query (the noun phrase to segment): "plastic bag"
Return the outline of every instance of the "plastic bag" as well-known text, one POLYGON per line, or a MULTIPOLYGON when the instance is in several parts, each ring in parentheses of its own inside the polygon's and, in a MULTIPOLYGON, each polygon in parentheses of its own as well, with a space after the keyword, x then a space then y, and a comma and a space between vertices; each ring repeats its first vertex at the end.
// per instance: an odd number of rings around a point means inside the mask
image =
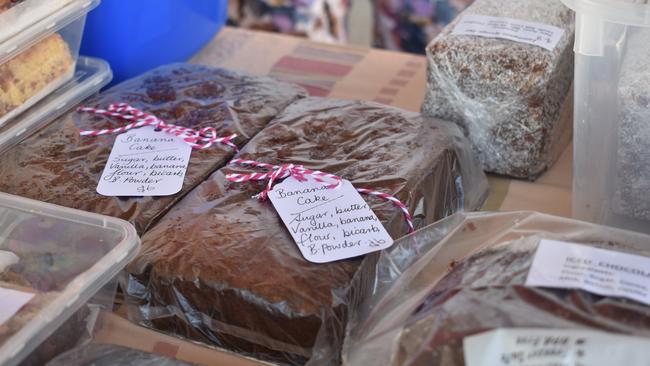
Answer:
MULTIPOLYGON (((558 0, 510 0, 506 7, 502 0, 478 0, 461 14, 437 37, 427 46, 428 70, 428 85, 422 109, 423 114, 455 122, 464 128, 486 171, 521 178, 534 179, 554 163, 571 140, 573 100, 570 90, 573 78, 574 60, 573 56, 574 22, 572 12, 558 0), (454 28, 468 15, 478 15, 511 18, 554 26, 564 30, 557 45, 550 51, 539 46, 503 39, 469 35, 453 35, 454 28)), ((524 39, 530 35, 516 34, 524 39)))
POLYGON ((69 351, 61 355, 49 362, 46 366, 129 366, 190 366, 195 365, 189 363, 142 351, 114 345, 100 344, 89 344, 69 351))
MULTIPOLYGON (((0 163, 0 191, 65 206, 122 218, 133 223, 140 234, 187 192, 228 161, 235 153, 232 148, 218 144, 204 150, 193 150, 182 188, 176 195, 160 197, 109 197, 98 195, 96 188, 117 135, 111 134, 93 137, 80 135, 77 129, 94 130, 119 127, 128 123, 122 119, 75 111, 71 111, 5 153, 0 163)), ((241 146, 264 127, 272 118, 294 100, 306 95, 300 88, 265 77, 254 77, 234 72, 187 64, 173 64, 156 69, 136 78, 122 83, 86 101, 86 106, 106 109, 111 103, 125 103, 177 126, 194 128, 215 127, 219 136, 239 134, 235 142, 241 146)))
POLYGON ((650 237, 639 234, 532 212, 456 214, 403 239, 389 250, 382 253, 376 265, 359 271, 355 281, 356 287, 353 292, 358 310, 351 313, 343 356, 346 365, 465 365, 463 338, 493 329, 504 328, 584 329, 650 337, 650 307, 636 301, 622 298, 596 295, 583 290, 545 287, 526 287, 525 282, 539 243, 543 239, 551 239, 650 257, 650 237))
MULTIPOLYGON (((250 197, 263 189, 265 182, 249 183, 232 183, 225 180, 225 173, 252 171, 243 169, 224 168, 200 185, 170 211, 143 239, 143 250, 127 269, 129 276, 126 285, 130 318, 149 327, 283 364, 319 364, 337 361, 346 318, 346 294, 350 280, 364 258, 359 257, 326 264, 313 264, 304 259, 270 202, 261 202, 250 197)), ((312 98, 307 98, 292 104, 265 129, 247 144, 237 157, 273 164, 294 163, 349 179, 356 187, 369 188, 394 195, 408 206, 418 226, 426 225, 463 208, 474 209, 482 205, 487 189, 486 179, 471 154, 469 144, 455 125, 423 118, 418 114, 374 103, 312 98)), ((388 202, 375 198, 364 197, 392 236, 396 238, 407 234, 407 227, 401 211, 388 202)))
POLYGON ((650 115, 650 66, 648 62, 650 55, 650 29, 642 28, 629 33, 624 60, 621 66, 620 80, 618 86, 618 103, 619 113, 617 154, 616 165, 617 173, 613 200, 614 212, 643 221, 637 223, 640 228, 649 226, 650 216, 650 199, 647 194, 650 187, 650 167, 649 163, 650 129, 648 122, 650 115))

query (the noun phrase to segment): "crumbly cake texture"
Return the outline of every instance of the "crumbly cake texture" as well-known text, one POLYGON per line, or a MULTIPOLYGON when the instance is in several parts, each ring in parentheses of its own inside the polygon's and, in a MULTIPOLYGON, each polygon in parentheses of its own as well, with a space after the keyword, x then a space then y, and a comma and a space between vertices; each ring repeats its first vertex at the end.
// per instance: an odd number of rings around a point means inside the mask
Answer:
POLYGON ((465 129, 486 171, 518 178, 534 179, 555 162, 570 141, 572 128, 572 97, 570 92, 573 76, 574 14, 558 0, 512 0, 505 6, 502 0, 477 0, 428 45, 426 50, 428 61, 428 84, 422 110, 424 114, 458 123, 465 129), (537 46, 496 38, 451 35, 453 30, 463 16, 468 14, 505 17, 546 24, 561 28, 565 32, 552 52, 537 46))
POLYGON ((650 62, 650 29, 634 29, 629 38, 626 51, 622 65, 618 90, 618 103, 619 115, 618 138, 617 171, 613 208, 615 212, 633 218, 650 221, 650 159, 650 62))
MULTIPOLYGON (((126 124, 124 120, 72 110, 6 152, 0 162, 0 191, 69 207, 121 218, 132 222, 140 235, 177 201, 214 171, 227 163, 236 152, 230 147, 218 144, 203 150, 193 150, 181 192, 174 195, 161 197, 105 197, 95 191, 115 141, 116 134, 93 137, 81 137, 78 129, 91 130, 120 127, 126 124)), ((84 102, 87 107, 107 108, 109 104, 123 102, 178 126, 199 129, 213 126, 220 136, 238 135, 235 144, 242 146, 290 103, 307 95, 301 88, 266 77, 256 77, 230 71, 189 64, 171 64, 148 72, 134 79, 126 81, 84 102)))
MULTIPOLYGON (((154 228, 144 235, 142 253, 126 268, 130 278, 126 285, 131 317, 149 327, 283 364, 302 364, 312 357, 333 362, 337 357, 346 320, 346 293, 352 277, 364 258, 356 258, 323 264, 314 264, 305 260, 270 202, 260 202, 250 197, 263 189, 264 183, 230 183, 224 177, 229 172, 252 172, 246 169, 224 168, 200 185, 170 211, 154 228)), ((463 164, 474 164, 474 174, 482 174, 476 162, 459 159, 457 144, 470 148, 459 129, 452 124, 431 120, 412 113, 374 103, 308 98, 291 105, 244 148, 238 157, 273 164, 294 163, 344 177, 355 185, 395 195, 414 212, 420 225, 426 225, 454 212, 458 207, 463 193, 457 190, 463 164)), ((408 232, 401 212, 387 201, 365 196, 365 198, 394 239, 408 232)))
POLYGON ((74 66, 74 62, 68 46, 64 39, 58 34, 52 34, 10 60, 0 65, 0 117, 8 113, 21 105, 37 94, 51 83, 57 80, 70 71, 74 66))
MULTIPOLYGON (((646 305, 627 299, 595 295, 582 290, 556 289, 524 286, 539 240, 536 236, 526 236, 513 241, 498 243, 495 248, 482 251, 455 265, 450 271, 435 287, 407 322, 400 335, 394 364, 464 366, 463 339, 468 336, 493 329, 508 327, 527 328, 588 329, 646 337, 650 337, 650 311, 646 305)), ((590 242, 585 244, 611 250, 620 250, 640 255, 635 251, 610 242, 594 243, 590 242)))

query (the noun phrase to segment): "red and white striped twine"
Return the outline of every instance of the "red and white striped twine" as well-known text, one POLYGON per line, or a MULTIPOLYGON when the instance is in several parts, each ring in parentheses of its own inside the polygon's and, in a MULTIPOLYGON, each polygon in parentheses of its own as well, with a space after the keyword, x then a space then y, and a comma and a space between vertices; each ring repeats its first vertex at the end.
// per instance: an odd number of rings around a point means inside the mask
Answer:
POLYGON ((81 107, 77 110, 81 112, 85 112, 123 119, 132 122, 119 128, 96 130, 79 130, 81 136, 96 136, 108 134, 117 134, 125 132, 131 129, 146 126, 154 126, 164 132, 178 137, 195 149, 206 149, 217 143, 226 145, 238 152, 238 148, 233 142, 237 135, 235 134, 224 137, 218 137, 216 129, 212 127, 207 127, 199 130, 168 124, 154 115, 148 114, 125 103, 110 104, 107 110, 87 107, 81 107))
MULTIPOLYGON (((254 197, 261 200, 267 199, 269 193, 272 189, 275 182, 279 179, 283 179, 291 176, 295 177, 298 181, 306 181, 305 176, 310 176, 318 182, 329 185, 326 188, 336 188, 341 184, 342 178, 331 174, 313 170, 306 169, 302 165, 286 164, 278 166, 249 160, 237 159, 233 159, 228 165, 250 166, 270 170, 265 173, 260 173, 240 174, 234 173, 225 175, 228 181, 240 183, 251 181, 269 180, 264 190, 254 197)), ((390 202, 401 210, 408 226, 409 233, 413 232, 414 228, 411 215, 409 212, 408 207, 395 197, 389 194, 364 188, 355 188, 359 193, 374 196, 390 202)))

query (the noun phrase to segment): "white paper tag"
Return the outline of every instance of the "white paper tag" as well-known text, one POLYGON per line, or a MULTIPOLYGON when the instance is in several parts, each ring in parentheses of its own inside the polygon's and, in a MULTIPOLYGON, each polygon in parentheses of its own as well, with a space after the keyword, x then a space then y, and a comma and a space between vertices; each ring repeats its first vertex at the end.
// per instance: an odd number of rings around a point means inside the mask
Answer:
POLYGON ((0 287, 0 299, 2 299, 0 302, 0 325, 1 325, 11 318, 14 315, 26 304, 34 297, 34 294, 0 287))
POLYGON ((650 258, 553 240, 541 240, 529 271, 525 285, 531 287, 544 287, 580 289, 601 295, 623 297, 635 300, 650 305, 650 258))
POLYGON ((521 43, 529 44, 541 47, 551 51, 556 47, 564 32, 561 28, 545 24, 503 17, 497 17, 469 14, 464 16, 455 27, 451 33, 455 35, 466 35, 505 39, 521 43))
POLYGON ((177 193, 181 190, 191 154, 191 147, 179 138, 162 132, 157 132, 153 126, 146 126, 128 131, 117 137, 110 155, 97 187, 97 192, 105 196, 165 196, 177 193))
POLYGON ((538 329, 521 329, 499 329, 467 337, 463 341, 465 362, 467 366, 610 366, 614 365, 637 366, 646 366, 650 357, 650 339, 610 334, 602 332, 582 330, 538 329))
POLYGON ((390 247, 393 241, 373 211, 348 180, 343 180, 339 187, 331 188, 310 178, 305 182, 300 182, 291 176, 273 188, 268 196, 305 258, 314 263, 325 263, 358 256, 390 247))

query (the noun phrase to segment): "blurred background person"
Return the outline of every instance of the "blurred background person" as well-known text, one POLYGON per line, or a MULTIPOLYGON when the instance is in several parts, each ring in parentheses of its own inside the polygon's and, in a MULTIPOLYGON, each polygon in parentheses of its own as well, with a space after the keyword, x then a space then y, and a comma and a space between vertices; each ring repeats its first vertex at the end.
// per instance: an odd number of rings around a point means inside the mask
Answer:
POLYGON ((228 24, 251 29, 277 32, 307 37, 312 40, 322 42, 344 44, 348 42, 347 29, 347 17, 349 10, 349 0, 230 0, 229 5, 229 15, 228 24))
POLYGON ((427 44, 473 0, 355 0, 354 5, 348 0, 230 0, 229 5, 229 25, 252 29, 270 31, 301 36, 320 42, 344 44, 350 41, 349 32, 355 29, 359 33, 368 32, 370 40, 352 40, 355 44, 406 52, 423 54, 427 44), (354 23, 349 21, 351 11, 358 12, 372 12, 372 17, 368 14, 356 14, 354 23))
POLYGON ((471 4, 473 0, 373 0, 374 21, 373 46, 375 47, 414 53, 423 53, 427 44, 466 7, 471 4))

